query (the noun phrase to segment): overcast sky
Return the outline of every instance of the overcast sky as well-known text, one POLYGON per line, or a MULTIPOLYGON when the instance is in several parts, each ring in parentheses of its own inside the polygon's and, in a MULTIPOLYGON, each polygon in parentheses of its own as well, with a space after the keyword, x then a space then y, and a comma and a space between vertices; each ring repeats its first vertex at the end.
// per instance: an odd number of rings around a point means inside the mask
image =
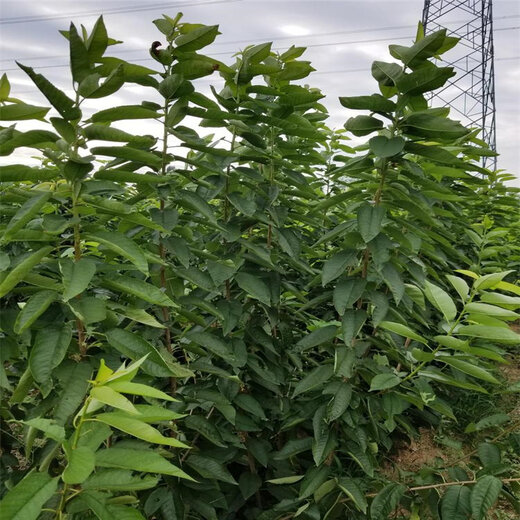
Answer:
MULTIPOLYGON (((36 69, 65 90, 71 90, 66 67, 68 45, 58 30, 67 28, 70 20, 91 27, 98 15, 103 13, 110 37, 125 41, 122 45, 111 47, 110 54, 154 68, 155 62, 149 58, 148 49, 152 42, 162 37, 151 21, 165 13, 173 17, 179 10, 184 13, 184 22, 219 24, 222 33, 211 47, 203 50, 207 54, 230 64, 232 54, 249 43, 274 42, 273 49, 284 49, 293 44, 309 47, 303 58, 310 60, 316 70, 305 82, 321 89, 326 96, 324 102, 330 113, 329 126, 340 127, 350 115, 339 103, 338 96, 370 94, 377 91, 377 84, 370 76, 370 65, 374 59, 391 61, 387 48, 389 43, 410 44, 415 34, 415 27, 422 14, 423 0, 320 0, 308 1, 260 0, 180 0, 176 2, 132 0, 119 1, 31 0, 0 0, 0 71, 7 72, 12 85, 12 95, 28 102, 45 103, 25 74, 16 68, 15 59, 36 69)), ((497 149, 501 155, 497 166, 517 175, 520 187, 520 3, 516 0, 494 0, 497 127, 497 149)), ((150 90, 135 85, 109 98, 94 101, 90 108, 98 110, 104 107, 138 102, 147 96, 151 100, 150 90)), ((209 83, 208 79, 200 79, 200 87, 206 89, 209 83)), ((146 127, 139 122, 139 133, 146 133, 146 127)), ((214 74, 211 81, 218 85, 218 79, 214 74)))

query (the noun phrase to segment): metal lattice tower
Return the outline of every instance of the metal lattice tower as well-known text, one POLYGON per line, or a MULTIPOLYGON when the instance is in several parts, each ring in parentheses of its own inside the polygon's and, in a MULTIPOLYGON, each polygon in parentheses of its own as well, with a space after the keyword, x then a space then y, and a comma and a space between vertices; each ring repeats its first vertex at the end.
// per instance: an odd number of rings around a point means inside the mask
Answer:
MULTIPOLYGON (((496 124, 493 33, 492 0, 425 0, 423 14, 423 25, 427 33, 446 28, 449 35, 460 38, 460 43, 448 53, 450 61, 447 65, 454 67, 457 73, 445 86, 434 93, 431 101, 451 108, 452 115, 459 115, 463 123, 474 128, 482 128, 479 136, 492 150, 496 150, 496 124)), ((482 165, 492 169, 496 169, 496 157, 483 157, 482 165)))

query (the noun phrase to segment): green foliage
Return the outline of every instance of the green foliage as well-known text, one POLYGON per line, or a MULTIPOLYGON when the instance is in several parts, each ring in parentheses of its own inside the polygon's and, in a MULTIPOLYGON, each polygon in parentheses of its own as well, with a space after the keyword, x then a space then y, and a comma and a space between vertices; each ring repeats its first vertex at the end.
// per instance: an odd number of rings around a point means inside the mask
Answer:
MULTIPOLYGON (((457 423, 450 402, 462 393, 483 399, 495 392, 512 392, 496 369, 520 338, 509 326, 520 308, 518 190, 507 187, 508 174, 482 169, 475 160, 490 153, 473 132, 448 117, 447 109, 426 107, 427 93, 443 86, 455 71, 430 62, 457 43, 442 31, 418 38, 411 47, 391 46, 390 52, 401 64, 376 61, 371 69, 380 93, 339 99, 350 112, 344 130, 329 130, 319 89, 293 84, 315 70, 300 58, 305 49, 293 47, 280 55, 267 43, 246 47, 229 66, 200 53, 219 36, 218 27, 181 22, 181 14, 154 21, 168 43, 150 46, 158 71, 105 55, 113 44, 100 17, 90 34, 71 25, 63 34, 69 40, 74 101, 29 67, 21 66, 53 108, 31 106, 11 97, 7 76, 0 79, 0 120, 44 120, 49 129, 19 132, 14 125, 0 128, 2 155, 28 146, 41 156, 41 168, 16 164, 0 167, 0 295, 2 299, 2 430, 7 432, 0 462, 7 475, 1 491, 6 518, 100 518, 213 519, 220 518, 384 519, 404 509, 419 517, 483 519, 500 495, 515 502, 505 444, 489 439, 474 451, 483 467, 472 477, 459 468, 425 468, 390 481, 379 469, 402 435, 415 436, 420 426, 438 427, 457 423), (140 105, 114 106, 83 118, 81 102, 108 96, 134 83, 147 87, 151 96, 140 105), (152 118, 162 139, 121 130, 112 123, 152 118), (218 74, 226 84, 209 97, 197 91, 196 78, 218 74), (348 145, 347 131, 368 141, 355 148, 348 145)), ((492 413, 467 424, 467 436, 497 428, 512 432, 515 426, 508 414, 492 413)))

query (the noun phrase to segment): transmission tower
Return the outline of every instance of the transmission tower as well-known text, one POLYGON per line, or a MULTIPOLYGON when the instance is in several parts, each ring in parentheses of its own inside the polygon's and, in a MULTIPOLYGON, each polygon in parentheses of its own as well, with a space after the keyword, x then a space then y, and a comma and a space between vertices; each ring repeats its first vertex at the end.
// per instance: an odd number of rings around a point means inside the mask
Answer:
MULTIPOLYGON (((457 73, 443 88, 436 91, 432 97, 432 102, 438 101, 459 115, 464 122, 472 127, 481 129, 480 137, 492 150, 496 151, 496 124, 493 33, 492 0, 425 0, 423 14, 423 25, 427 33, 447 27, 449 35, 460 38, 460 42, 449 54, 451 61, 447 64, 454 67, 457 73)), ((496 169, 496 157, 483 157, 482 165, 492 169, 496 169)))

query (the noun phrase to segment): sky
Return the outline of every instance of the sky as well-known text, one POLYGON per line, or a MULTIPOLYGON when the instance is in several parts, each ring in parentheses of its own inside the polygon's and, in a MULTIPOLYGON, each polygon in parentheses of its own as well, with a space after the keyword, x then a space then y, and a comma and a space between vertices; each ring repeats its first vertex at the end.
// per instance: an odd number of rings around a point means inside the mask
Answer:
MULTIPOLYGON (((392 61, 387 48, 392 43, 410 46, 415 35, 416 26, 422 15, 424 0, 179 0, 175 2, 132 0, 119 1, 31 0, 0 0, 0 72, 7 72, 12 88, 11 95, 27 102, 45 104, 44 100, 26 75, 15 66, 14 59, 33 67, 66 92, 71 93, 70 77, 67 73, 68 43, 58 31, 67 28, 70 21, 91 28, 99 14, 103 14, 110 37, 124 41, 122 45, 111 47, 109 54, 153 68, 158 64, 149 57, 148 50, 152 42, 163 38, 151 21, 164 13, 173 16, 179 11, 184 12, 184 22, 218 24, 222 33, 204 53, 227 63, 232 63, 234 53, 250 44, 273 41, 273 49, 285 49, 294 44, 308 48, 302 59, 310 60, 316 71, 303 82, 322 90, 326 97, 323 101, 330 113, 329 126, 339 128, 353 114, 339 104, 338 97, 377 93, 377 85, 369 71, 373 60, 392 61)), ((515 185, 520 185, 520 2, 513 0, 494 0, 494 23, 495 65, 498 167, 518 176, 515 185)), ((93 100, 85 108, 93 111, 119 104, 139 103, 142 99, 157 100, 148 89, 136 85, 128 87, 108 98, 93 100)), ((211 84, 220 85, 217 75, 196 81, 204 92, 211 84)), ((147 133, 146 123, 139 122, 139 133, 147 133)), ((465 19, 463 11, 454 21, 465 19)), ((453 119, 461 119, 457 114, 452 114, 453 119)))

